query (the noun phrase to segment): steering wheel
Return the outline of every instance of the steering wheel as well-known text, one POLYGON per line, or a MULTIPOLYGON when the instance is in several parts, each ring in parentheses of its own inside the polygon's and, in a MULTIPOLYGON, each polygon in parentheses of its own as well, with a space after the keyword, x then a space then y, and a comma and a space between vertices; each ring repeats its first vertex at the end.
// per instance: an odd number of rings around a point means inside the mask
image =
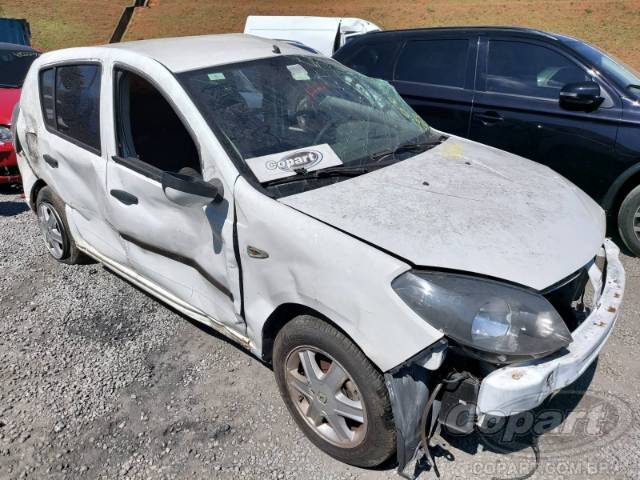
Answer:
POLYGON ((313 144, 315 145, 319 144, 321 139, 322 139, 329 129, 337 123, 337 119, 329 119, 329 121, 321 128, 319 132, 314 139, 313 144))
MULTIPOLYGON (((322 139, 332 126, 334 126, 338 121, 338 119, 329 118, 322 126, 314 138, 312 145, 316 145, 322 139)), ((318 117, 318 111, 313 110, 305 108, 300 110, 296 111, 296 117, 304 116, 307 115, 311 117, 318 117)))

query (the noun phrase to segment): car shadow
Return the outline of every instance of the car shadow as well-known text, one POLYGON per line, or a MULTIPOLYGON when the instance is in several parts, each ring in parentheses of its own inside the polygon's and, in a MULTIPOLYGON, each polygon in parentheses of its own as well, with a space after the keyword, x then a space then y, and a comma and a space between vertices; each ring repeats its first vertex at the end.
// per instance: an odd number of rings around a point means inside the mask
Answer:
POLYGON ((145 295, 151 300, 160 304, 192 325, 199 330, 208 335, 222 341, 226 342, 237 350, 257 360, 271 370, 271 366, 256 357, 246 348, 234 339, 219 332, 215 329, 203 323, 197 321, 191 318, 160 299, 152 295, 127 279, 114 270, 105 265, 101 265, 105 270, 114 275, 145 295))
POLYGON ((23 198, 20 198, 22 191, 21 185, 8 185, 0 185, 0 195, 14 196, 14 200, 0 200, 0 217, 11 217, 23 213, 29 209, 23 198))
POLYGON ((18 215, 25 212, 29 210, 27 204, 22 200, 15 201, 0 201, 0 217, 10 217, 18 215))

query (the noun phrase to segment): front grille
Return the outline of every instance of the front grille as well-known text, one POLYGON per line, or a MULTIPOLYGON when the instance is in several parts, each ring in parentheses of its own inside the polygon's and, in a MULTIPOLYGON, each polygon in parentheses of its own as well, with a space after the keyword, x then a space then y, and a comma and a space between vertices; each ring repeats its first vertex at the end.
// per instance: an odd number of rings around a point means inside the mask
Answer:
POLYGON ((570 331, 575 330, 585 318, 587 313, 582 300, 589 280, 587 265, 565 279, 542 292, 543 296, 553 305, 565 322, 570 331))

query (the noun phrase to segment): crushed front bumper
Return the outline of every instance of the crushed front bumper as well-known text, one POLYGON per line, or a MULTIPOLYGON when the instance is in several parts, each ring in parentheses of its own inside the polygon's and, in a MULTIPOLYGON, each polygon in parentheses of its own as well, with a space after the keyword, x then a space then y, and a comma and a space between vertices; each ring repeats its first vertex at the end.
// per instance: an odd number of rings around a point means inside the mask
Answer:
POLYGON ((486 416, 505 416, 514 415, 537 407, 552 393, 570 384, 580 377, 598 355, 611 333, 619 312, 625 285, 625 273, 619 258, 619 248, 607 238, 599 255, 605 259, 605 266, 601 272, 594 261, 589 270, 589 278, 594 290, 593 308, 589 316, 572 332, 573 340, 567 348, 554 356, 527 362, 498 369, 484 378, 481 384, 477 404, 478 424, 482 424, 486 416))

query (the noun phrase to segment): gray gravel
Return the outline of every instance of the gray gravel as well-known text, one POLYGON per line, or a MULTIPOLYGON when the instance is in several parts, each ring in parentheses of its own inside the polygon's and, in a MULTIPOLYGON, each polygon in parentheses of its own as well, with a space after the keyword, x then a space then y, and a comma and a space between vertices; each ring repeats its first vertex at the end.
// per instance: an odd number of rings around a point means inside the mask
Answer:
MULTIPOLYGON (((19 191, 3 189, 0 200, 0 478, 234 478, 367 479, 398 478, 392 465, 376 470, 363 470, 336 462, 312 446, 296 428, 281 401, 270 369, 225 339, 188 321, 99 265, 67 266, 56 263, 45 251, 34 216, 19 197, 19 191)), ((574 388, 590 387, 575 409, 603 402, 618 413, 605 429, 596 434, 573 428, 568 434, 541 437, 542 463, 534 478, 640 478, 640 425, 637 404, 640 400, 640 327, 637 322, 639 307, 640 260, 624 257, 628 280, 624 311, 613 335, 596 366, 574 388)), ((474 478, 511 477, 521 468, 529 468, 533 459, 530 447, 507 454, 497 452, 477 437, 462 439, 437 436, 442 454, 437 460, 443 478, 474 478)), ((419 478, 435 478, 433 472, 423 472, 419 478)))

